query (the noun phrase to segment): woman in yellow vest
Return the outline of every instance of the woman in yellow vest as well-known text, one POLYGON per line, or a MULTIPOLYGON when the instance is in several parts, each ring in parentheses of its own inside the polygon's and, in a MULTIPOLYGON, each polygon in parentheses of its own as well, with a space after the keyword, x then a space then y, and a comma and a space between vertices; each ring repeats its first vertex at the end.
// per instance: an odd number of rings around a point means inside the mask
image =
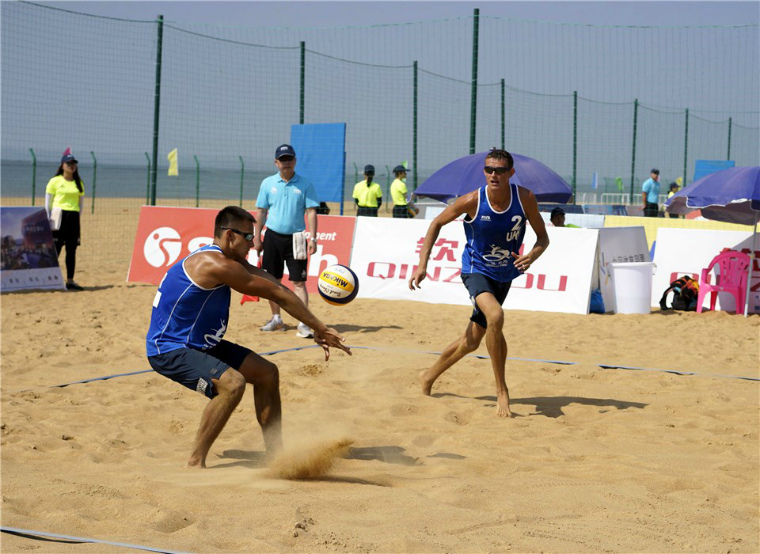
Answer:
POLYGON ((84 189, 82 181, 78 173, 78 162, 68 148, 62 157, 61 163, 55 175, 48 183, 46 188, 45 205, 48 216, 51 220, 51 226, 58 256, 65 244, 66 250, 66 267, 67 277, 66 286, 68 290, 80 291, 84 289, 74 281, 74 276, 76 264, 76 250, 80 243, 80 215, 83 205, 84 189))
POLYGON ((413 218, 419 213, 419 209, 411 202, 407 200, 408 191, 405 182, 407 174, 407 168, 401 165, 397 165, 394 169, 395 178, 390 187, 390 193, 394 204, 393 213, 393 218, 413 218))
POLYGON ((379 208, 382 204, 382 190, 379 184, 373 182, 375 171, 374 166, 367 164, 364 170, 365 179, 354 186, 353 197, 357 206, 357 216, 364 216, 377 217, 379 208))

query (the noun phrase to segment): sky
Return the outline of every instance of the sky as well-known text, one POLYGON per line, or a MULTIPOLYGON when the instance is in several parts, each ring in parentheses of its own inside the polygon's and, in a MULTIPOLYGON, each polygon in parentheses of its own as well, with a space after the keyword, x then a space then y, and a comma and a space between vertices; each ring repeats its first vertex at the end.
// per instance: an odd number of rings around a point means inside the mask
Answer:
POLYGON ((135 1, 51 2, 36 2, 42 4, 66 8, 76 11, 112 17, 151 20, 161 13, 166 20, 230 25, 300 27, 327 27, 395 23, 471 16, 476 7, 481 15, 530 20, 601 25, 667 26, 680 25, 741 25, 760 22, 760 1, 673 1, 669 2, 647 1, 605 1, 583 2, 572 1, 546 2, 541 1, 525 2, 484 1, 472 2, 450 1, 422 2, 393 1, 379 2, 350 0, 342 2, 324 1, 282 1, 274 2, 252 1, 156 1, 135 1))
POLYGON ((314 1, 288 2, 132 1, 56 2, 33 0, 23 3, 2 1, 2 159, 27 160, 32 147, 43 160, 59 159, 63 144, 79 152, 97 152, 102 164, 141 166, 152 147, 155 79, 155 23, 158 14, 171 24, 164 29, 159 148, 163 164, 168 150, 179 148, 182 167, 195 168, 194 156, 237 172, 244 154, 246 172, 270 167, 271 145, 281 143, 299 119, 299 40, 306 45, 305 123, 346 123, 346 168, 370 163, 395 165, 416 155, 420 173, 434 170, 470 148, 472 14, 477 6, 480 16, 476 148, 482 150, 503 142, 516 152, 541 159, 563 175, 577 171, 579 175, 628 176, 632 171, 634 99, 639 102, 635 157, 641 167, 658 166, 666 177, 684 174, 685 137, 688 133, 688 174, 695 159, 722 159, 729 154, 740 164, 756 164, 760 135, 758 106, 760 2, 624 2, 496 2, 314 1), (419 108, 413 103, 412 62, 419 62, 419 108), (573 93, 577 94, 578 126, 575 136, 573 93), (414 108, 418 125, 415 136, 410 125, 414 108), (46 10, 30 3, 72 11, 46 10), (419 144, 419 155, 413 151, 412 136, 419 144), (507 83, 500 96, 499 80, 507 83))

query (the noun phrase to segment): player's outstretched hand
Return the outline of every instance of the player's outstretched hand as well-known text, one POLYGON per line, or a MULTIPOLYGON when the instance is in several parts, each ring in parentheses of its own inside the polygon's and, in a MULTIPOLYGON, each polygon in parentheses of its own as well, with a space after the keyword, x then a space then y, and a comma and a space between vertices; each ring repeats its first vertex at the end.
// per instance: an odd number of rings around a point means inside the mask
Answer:
POLYGON ((426 269, 424 268, 418 267, 412 275, 409 281, 409 286, 410 290, 419 289, 421 283, 426 277, 426 269))
POLYGON ((514 264, 519 271, 524 272, 529 269, 532 262, 531 258, 527 254, 523 255, 520 255, 512 251, 512 255, 515 259, 514 264))
POLYGON ((329 347, 333 347, 339 349, 352 356, 351 349, 344 345, 345 338, 334 329, 325 327, 325 331, 321 333, 314 329, 314 341, 323 348, 325 355, 325 361, 329 361, 330 353, 329 347))

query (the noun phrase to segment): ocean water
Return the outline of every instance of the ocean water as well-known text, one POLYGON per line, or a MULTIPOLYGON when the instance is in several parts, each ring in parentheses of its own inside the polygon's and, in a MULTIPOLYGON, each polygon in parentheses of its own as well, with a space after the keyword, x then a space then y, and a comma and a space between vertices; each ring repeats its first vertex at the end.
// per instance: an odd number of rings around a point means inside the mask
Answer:
MULTIPOLYGON (((156 180, 157 198, 172 199, 193 199, 197 196, 202 199, 228 199, 237 203, 241 195, 241 169, 202 168, 197 175, 195 169, 181 170, 179 177, 168 177, 165 169, 159 169, 156 180)), ((98 165, 95 173, 92 163, 82 162, 79 168, 80 177, 84 180, 86 196, 128 198, 147 198, 149 179, 147 163, 143 166, 125 165, 98 165)), ((37 162, 35 176, 31 161, 1 160, 0 165, 0 197, 26 197, 31 200, 33 191, 38 203, 44 201, 45 187, 58 168, 58 164, 37 162)), ((255 202, 262 180, 274 173, 270 168, 246 169, 242 175, 242 193, 244 203, 248 201, 255 202)), ((344 197, 347 202, 351 200, 356 174, 347 171, 344 181, 344 197)), ((390 180, 383 175, 376 178, 386 195, 390 180)))
MULTIPOLYGON (((170 177, 165 174, 157 174, 156 185, 157 197, 164 198, 193 199, 197 196, 207 199, 239 199, 241 194, 241 171, 211 168, 201 169, 197 176, 195 170, 182 171, 178 177, 170 177)), ((91 164, 81 163, 79 169, 79 173, 85 184, 85 188, 87 196, 112 197, 145 198, 148 190, 149 178, 147 163, 143 166, 113 165, 98 165, 96 171, 91 164)), ((0 190, 3 197, 27 197, 31 199, 33 191, 36 199, 43 199, 45 188, 49 179, 53 177, 57 169, 57 164, 37 163, 36 176, 31 162, 24 162, 3 160, 0 164, 0 190)), ((255 201, 261 181, 273 172, 247 170, 242 175, 242 198, 255 201)))
MULTIPOLYGON (((195 169, 181 170, 179 177, 168 177, 165 169, 159 169, 156 180, 157 199, 193 199, 197 196, 201 199, 227 199, 237 204, 241 195, 241 169, 202 168, 197 175, 195 169)), ((82 161, 78 170, 84 182, 86 195, 91 198, 93 194, 98 198, 148 198, 149 175, 147 166, 98 164, 96 173, 92 164, 82 161)), ((31 161, 1 160, 0 165, 0 197, 11 197, 32 198, 33 190, 37 205, 44 201, 45 187, 58 168, 58 164, 37 162, 35 176, 31 161)), ((274 173, 270 168, 246 169, 242 175, 242 195, 244 203, 255 202, 262 180, 274 173)), ((347 202, 351 200, 356 177, 355 172, 347 172, 344 181, 344 197, 347 202)), ((389 200, 388 189, 390 181, 385 175, 379 175, 375 178, 382 186, 384 194, 389 200)))

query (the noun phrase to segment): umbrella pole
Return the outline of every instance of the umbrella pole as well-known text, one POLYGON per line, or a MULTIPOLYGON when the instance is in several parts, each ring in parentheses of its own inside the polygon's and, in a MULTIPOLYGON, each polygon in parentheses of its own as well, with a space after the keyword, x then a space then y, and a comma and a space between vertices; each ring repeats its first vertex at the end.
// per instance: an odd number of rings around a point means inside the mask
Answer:
POLYGON ((748 317, 749 305, 749 301, 752 277, 755 255, 757 248, 756 242, 757 236, 757 231, 758 217, 760 214, 760 212, 755 212, 755 217, 752 246, 752 251, 750 254, 750 261, 748 273, 748 277, 746 289, 745 308, 745 317, 748 317))

